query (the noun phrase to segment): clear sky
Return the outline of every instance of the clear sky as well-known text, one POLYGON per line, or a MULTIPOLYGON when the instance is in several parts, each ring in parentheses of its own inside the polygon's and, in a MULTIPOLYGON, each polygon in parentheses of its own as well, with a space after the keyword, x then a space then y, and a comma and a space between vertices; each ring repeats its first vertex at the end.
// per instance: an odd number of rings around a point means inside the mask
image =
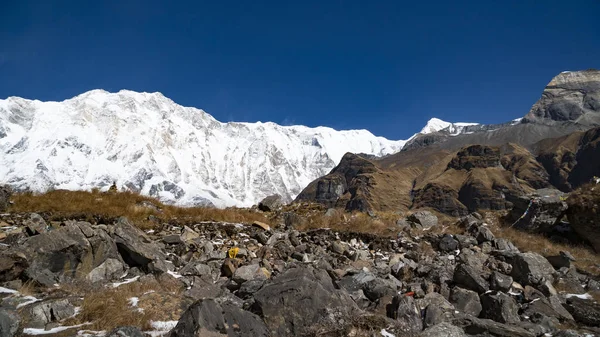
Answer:
POLYGON ((92 89, 158 91, 182 105, 202 108, 221 121, 271 121, 282 124, 325 125, 340 129, 361 128, 391 139, 405 139, 419 130, 430 117, 452 121, 494 123, 507 121, 525 115, 553 76, 564 70, 600 68, 600 0, 406 1, 354 1, 338 0, 294 1, 152 1, 70 1, 0 1, 0 97, 18 96, 43 100, 63 100, 92 89))

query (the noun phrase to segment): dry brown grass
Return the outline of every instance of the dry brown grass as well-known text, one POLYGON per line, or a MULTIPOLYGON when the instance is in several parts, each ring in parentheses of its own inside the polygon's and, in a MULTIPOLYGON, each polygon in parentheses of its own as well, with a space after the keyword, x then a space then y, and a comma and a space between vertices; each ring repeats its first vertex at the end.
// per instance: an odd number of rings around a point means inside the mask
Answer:
POLYGON ((80 314, 66 322, 65 325, 73 325, 90 322, 85 329, 96 330, 105 330, 109 331, 118 326, 135 326, 143 330, 152 330, 151 321, 159 321, 178 320, 186 305, 191 304, 183 302, 182 287, 180 282, 172 278, 163 277, 159 282, 155 280, 143 282, 138 281, 122 285, 116 288, 98 287, 85 288, 76 286, 69 289, 75 295, 84 297, 80 314), (137 307, 132 305, 130 299, 136 296, 139 300, 137 307))
POLYGON ((392 212, 376 212, 373 217, 365 213, 359 212, 346 212, 342 210, 336 209, 333 215, 327 216, 322 212, 315 212, 305 216, 306 221, 296 229, 301 230, 306 230, 324 228, 329 228, 333 230, 351 232, 376 234, 386 236, 398 233, 397 232, 396 222, 402 215, 392 212))
POLYGON ((99 219, 110 220, 122 216, 126 216, 138 226, 142 228, 151 228, 156 226, 156 221, 149 220, 150 215, 155 216, 161 223, 173 220, 196 222, 201 221, 218 221, 248 223, 255 221, 269 222, 264 214, 249 209, 231 208, 222 209, 207 207, 180 207, 162 204, 158 200, 130 192, 106 193, 98 192, 55 190, 43 194, 21 193, 13 195, 12 199, 14 203, 9 210, 13 212, 27 212, 48 213, 51 220, 60 220, 68 218, 78 218, 93 222, 99 219), (150 207, 142 206, 143 202, 150 203, 158 208, 158 211, 150 207))

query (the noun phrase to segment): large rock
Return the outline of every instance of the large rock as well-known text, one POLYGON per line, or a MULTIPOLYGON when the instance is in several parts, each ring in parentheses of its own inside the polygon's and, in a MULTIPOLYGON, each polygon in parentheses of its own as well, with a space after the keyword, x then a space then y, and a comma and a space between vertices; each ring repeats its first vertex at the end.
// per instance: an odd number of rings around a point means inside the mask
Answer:
POLYGON ((461 337, 466 336, 464 332, 461 328, 455 326, 447 322, 444 322, 430 327, 421 332, 418 336, 421 337, 461 337))
POLYGON ((166 257, 159 246, 150 240, 145 233, 131 224, 126 217, 120 217, 114 226, 112 235, 116 244, 117 248, 125 263, 131 267, 136 267, 147 272, 159 273, 168 271, 166 263, 166 257))
POLYGON ((1 186, 0 187, 0 212, 5 212, 10 204, 10 199, 12 192, 10 188, 10 187, 3 185, 1 186))
POLYGON ((532 193, 510 199, 514 206, 511 212, 511 217, 515 222, 514 227, 530 231, 547 232, 552 231, 554 227, 562 217, 567 207, 563 192, 552 188, 539 189, 532 193))
POLYGON ((6 282, 14 280, 21 277, 23 273, 28 267, 29 264, 26 257, 23 253, 13 252, 0 252, 0 282, 6 282))
POLYGON ((489 285, 487 281, 481 276, 481 271, 476 269, 472 266, 465 264, 459 264, 455 269, 453 280, 456 284, 468 289, 475 291, 480 294, 485 292, 489 289, 489 285))
POLYGON ((572 297, 567 300, 566 308, 575 320, 580 323, 585 325, 599 327, 600 325, 600 304, 592 301, 575 297, 572 297))
POLYGON ((97 267, 92 270, 86 277, 90 282, 95 283, 99 283, 117 279, 122 276, 126 269, 125 265, 120 260, 113 258, 109 258, 97 267))
POLYGON ((511 337, 536 337, 536 334, 518 326, 501 323, 488 319, 482 319, 467 315, 458 315, 453 321, 453 325, 461 327, 468 335, 479 336, 511 337))
POLYGON ((568 218, 573 229, 583 238, 589 241, 596 251, 600 253, 600 211, 597 206, 600 202, 600 184, 595 184, 592 186, 585 187, 572 193, 567 200, 569 207, 567 214, 568 218))
POLYGON ((0 308, 0 336, 5 337, 11 337, 16 336, 19 330, 19 326, 21 322, 21 319, 17 313, 13 311, 7 310, 9 309, 0 308))
POLYGON ((211 299, 202 299, 190 306, 182 315, 176 326, 171 332, 170 337, 176 337, 199 336, 215 337, 224 335, 233 337, 238 336, 269 336, 268 329, 258 316, 250 312, 244 310, 231 303, 227 302, 220 304, 211 299))
POLYGON ((34 235, 42 233, 47 232, 47 224, 43 217, 36 213, 30 213, 27 218, 23 221, 23 225, 26 229, 27 233, 30 235, 34 235))
POLYGON ((481 313, 482 309, 481 302, 479 296, 476 292, 458 287, 454 287, 452 291, 450 298, 450 302, 459 310, 467 314, 477 317, 481 313))
POLYGON ((60 299, 56 300, 50 300, 35 304, 31 306, 28 325, 32 327, 43 328, 48 323, 60 321, 73 316, 75 313, 75 307, 70 303, 68 299, 60 299))
POLYGON ((523 285, 530 285, 535 286, 541 284, 548 279, 551 283, 554 279, 555 270, 546 258, 536 253, 530 252, 526 253, 513 254, 510 262, 513 268, 512 269, 511 275, 515 280, 523 285))
POLYGON ((263 318, 273 336, 293 336, 305 334, 311 326, 318 324, 331 325, 336 326, 341 318, 346 320, 358 310, 355 303, 346 292, 336 289, 328 273, 324 270, 314 269, 310 267, 298 267, 287 270, 257 292, 254 296, 256 310, 263 318))
POLYGON ((421 225, 424 229, 428 229, 432 227, 437 226, 438 222, 438 218, 434 214, 429 211, 418 211, 408 216, 407 220, 421 225))
POLYGON ((232 277, 235 282, 239 284, 242 284, 247 281, 254 280, 265 280, 267 277, 258 264, 253 264, 249 265, 242 266, 236 269, 232 277))
POLYGON ((393 299, 391 304, 388 309, 388 317, 389 317, 399 322, 406 327, 405 331, 416 332, 423 330, 423 322, 421 316, 421 312, 412 296, 396 295, 393 299))
POLYGON ((481 317, 490 319, 502 323, 516 323, 520 321, 518 314, 518 306, 514 299, 505 293, 497 292, 499 293, 488 293, 481 296, 481 300, 482 308, 481 317))
POLYGON ((145 337, 145 334, 140 331, 137 327, 127 326, 123 326, 125 327, 118 327, 109 332, 106 336, 107 337, 145 337))
POLYGON ((274 211, 278 209, 283 205, 283 201, 281 196, 279 194, 275 194, 275 195, 268 196, 259 202, 258 206, 259 210, 266 212, 270 212, 274 211))
POLYGON ((93 229, 89 223, 81 222, 72 222, 63 227, 28 238, 22 245, 15 248, 28 259, 29 265, 25 272, 26 277, 46 286, 52 286, 65 280, 85 277, 93 270, 109 259, 121 260, 117 247, 107 233, 102 230, 93 229))

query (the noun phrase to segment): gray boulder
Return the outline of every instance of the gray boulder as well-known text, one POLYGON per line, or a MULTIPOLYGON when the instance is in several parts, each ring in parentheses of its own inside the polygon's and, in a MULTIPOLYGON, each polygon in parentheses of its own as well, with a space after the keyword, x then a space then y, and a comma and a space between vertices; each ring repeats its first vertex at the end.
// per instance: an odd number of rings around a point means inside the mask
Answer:
POLYGON ((220 304, 211 299, 202 299, 190 306, 182 315, 176 326, 171 332, 170 337, 176 337, 199 336, 221 336, 225 335, 233 337, 240 336, 270 336, 267 328, 258 316, 250 312, 244 310, 231 303, 227 302, 220 304))
POLYGON ((552 282, 554 279, 555 270, 546 258, 536 253, 529 252, 527 253, 520 253, 513 256, 510 262, 513 268, 511 275, 515 280, 523 285, 530 285, 535 286, 542 283, 547 280, 552 282))
POLYGON ((458 315, 453 321, 453 325, 460 327, 469 335, 478 336, 512 337, 536 337, 536 334, 521 327, 497 322, 490 319, 482 319, 467 315, 458 315))
POLYGON ((414 213, 407 217, 407 220, 421 225, 424 229, 428 229, 432 227, 437 226, 438 222, 438 218, 432 213, 429 211, 419 211, 414 213))
POLYGON ((518 306, 514 299, 505 293, 497 292, 499 293, 488 293, 480 296, 482 307, 481 317, 490 319, 502 323, 516 323, 521 321, 518 315, 518 306))
POLYGON ((0 308, 0 336, 5 337, 11 337, 16 336, 19 330, 19 326, 21 322, 21 319, 17 313, 13 311, 4 308, 0 308))
POLYGON ((590 326, 599 327, 600 325, 600 304, 593 301, 583 299, 575 297, 572 297, 567 300, 566 308, 575 320, 576 322, 590 326))
POLYGON ((450 297, 450 302, 459 310, 467 314, 477 317, 481 313, 482 309, 481 302, 479 296, 476 292, 458 287, 454 287, 452 291, 450 297))
POLYGON ((455 269, 453 280, 456 284, 467 289, 469 289, 481 294, 489 290, 489 285, 487 281, 481 276, 481 271, 469 265, 465 264, 459 264, 455 269))
POLYGON ((279 194, 275 194, 275 195, 268 196, 263 199, 263 200, 259 202, 258 206, 259 210, 266 212, 271 212, 276 210, 280 208, 283 204, 282 198, 279 194))
POLYGON ((260 265, 256 264, 242 266, 236 269, 234 273, 232 278, 236 283, 241 284, 248 281, 253 280, 266 280, 266 276, 261 269, 260 265))
POLYGON ((35 235, 47 232, 47 223, 39 214, 35 213, 30 213, 27 219, 23 220, 23 225, 26 229, 27 233, 30 235, 35 235))
POLYGON ((131 224, 126 217, 120 217, 114 226, 114 230, 112 236, 120 254, 126 264, 130 267, 136 267, 146 272, 160 273, 169 271, 166 264, 166 257, 159 246, 147 237, 145 233, 131 224))
POLYGON ((29 238, 21 245, 15 248, 19 253, 26 257, 29 265, 25 272, 26 277, 46 286, 51 286, 67 279, 73 279, 86 277, 93 270, 110 258, 121 261, 117 247, 107 233, 102 230, 93 229, 89 223, 81 222, 71 222, 62 227, 29 238))
POLYGON ((455 239, 452 235, 448 234, 447 234, 442 237, 438 244, 439 249, 444 252, 450 252, 459 249, 459 241, 455 239))
POLYGON ((144 333, 143 333, 136 327, 128 326, 124 326, 126 327, 118 327, 109 332, 106 336, 107 337, 145 337, 144 333))
POLYGON ((5 212, 8 208, 10 204, 10 198, 12 194, 12 193, 11 189, 7 186, 3 185, 4 186, 0 186, 0 212, 5 212))
POLYGON ((97 267, 92 270, 86 277, 90 282, 95 283, 105 282, 111 280, 117 279, 122 276, 126 269, 125 265, 119 259, 109 258, 97 267))
POLYGON ((404 331, 411 332, 419 332, 423 330, 423 322, 421 318, 421 312, 412 296, 396 295, 393 299, 391 304, 388 308, 387 313, 388 317, 392 318, 406 327, 404 331))
POLYGON ((260 312, 269 330, 273 336, 293 336, 305 334, 311 326, 318 324, 335 325, 342 319, 346 320, 357 312, 358 308, 355 303, 346 292, 336 289, 328 273, 324 270, 314 269, 310 267, 298 267, 287 270, 274 279, 271 283, 264 286, 254 295, 255 303, 254 307, 260 312))
POLYGON ((60 299, 56 300, 51 300, 33 304, 29 309, 30 313, 29 318, 28 325, 32 327, 43 328, 48 323, 61 321, 74 315, 75 313, 75 307, 70 303, 68 299, 60 299))
POLYGON ((421 332, 418 336, 421 337, 462 337, 466 335, 462 329, 451 324, 447 322, 442 322, 442 323, 432 326, 428 328, 421 332))
POLYGON ((510 276, 501 273, 496 271, 493 271, 490 277, 490 289, 498 291, 507 292, 510 288, 513 282, 513 278, 510 276))

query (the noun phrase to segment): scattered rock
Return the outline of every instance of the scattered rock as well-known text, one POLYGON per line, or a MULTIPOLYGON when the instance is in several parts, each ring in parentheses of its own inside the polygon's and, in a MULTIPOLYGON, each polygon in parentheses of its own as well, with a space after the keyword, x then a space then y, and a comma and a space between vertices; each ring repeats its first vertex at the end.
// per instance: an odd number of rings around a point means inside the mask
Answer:
POLYGON ((130 326, 126 326, 124 327, 119 327, 114 329, 108 333, 107 337, 143 337, 145 336, 138 328, 130 326))
POLYGON ((489 285, 487 281, 481 276, 481 271, 480 271, 469 265, 463 264, 459 264, 456 268, 454 274, 453 280, 456 284, 461 286, 467 289, 475 291, 480 294, 485 292, 489 289, 489 285))
POLYGON ((518 308, 517 304, 513 298, 506 294, 501 292, 495 293, 487 293, 480 296, 482 308, 481 317, 491 319, 497 322, 504 323, 516 323, 521 321, 518 315, 518 308))
POLYGON ((421 337, 461 337, 466 336, 464 332, 461 328, 455 326, 447 322, 442 322, 442 323, 432 326, 428 328, 421 332, 418 336, 421 337))
POLYGON ((438 225, 438 218, 432 213, 429 211, 418 211, 408 216, 407 220, 421 225, 424 229, 428 229, 438 225))
POLYGON ((0 336, 5 337, 11 337, 16 336, 19 330, 19 326, 21 322, 21 319, 17 313, 13 311, 4 308, 0 308, 0 336))
POLYGON ((459 310, 465 313, 473 316, 478 317, 482 310, 482 307, 479 295, 476 292, 458 287, 454 287, 452 291, 450 298, 450 302, 459 310))
POLYGON ((496 271, 493 271, 490 277, 490 289, 498 291, 505 292, 509 291, 510 288, 513 282, 513 278, 510 276, 501 273, 496 271))

